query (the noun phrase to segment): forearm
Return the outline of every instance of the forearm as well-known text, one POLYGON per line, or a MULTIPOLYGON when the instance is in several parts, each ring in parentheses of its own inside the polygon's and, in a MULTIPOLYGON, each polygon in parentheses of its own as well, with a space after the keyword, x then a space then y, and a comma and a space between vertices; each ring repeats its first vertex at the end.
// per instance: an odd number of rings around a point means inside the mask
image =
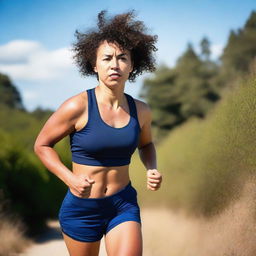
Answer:
POLYGON ((69 180, 72 175, 72 173, 61 161, 58 154, 57 153, 52 147, 48 146, 39 146, 34 149, 35 154, 36 154, 39 158, 46 168, 54 174, 60 179, 67 185, 69 185, 69 180))
POLYGON ((150 143, 139 149, 138 148, 140 158, 142 162, 146 168, 147 170, 152 169, 157 169, 157 160, 155 147, 153 142, 150 143))

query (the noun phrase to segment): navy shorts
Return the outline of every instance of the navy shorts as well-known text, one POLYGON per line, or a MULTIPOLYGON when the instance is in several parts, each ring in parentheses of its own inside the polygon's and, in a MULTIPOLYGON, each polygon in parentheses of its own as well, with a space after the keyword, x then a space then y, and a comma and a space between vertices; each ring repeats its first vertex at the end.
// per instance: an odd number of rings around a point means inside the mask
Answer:
POLYGON ((114 194, 100 198, 84 198, 74 195, 69 188, 63 201, 59 211, 59 220, 62 232, 72 238, 78 241, 89 242, 100 241, 104 234, 105 234, 117 225, 126 221, 135 221, 141 224, 140 211, 137 201, 137 190, 132 186, 131 181, 126 186, 114 194))

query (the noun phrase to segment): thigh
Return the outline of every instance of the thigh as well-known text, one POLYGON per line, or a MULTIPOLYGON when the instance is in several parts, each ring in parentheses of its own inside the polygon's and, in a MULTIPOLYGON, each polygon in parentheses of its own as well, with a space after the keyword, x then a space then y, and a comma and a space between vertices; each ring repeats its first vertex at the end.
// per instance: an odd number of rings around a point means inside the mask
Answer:
POLYGON ((106 234, 105 239, 105 245, 108 255, 109 256, 141 256, 142 254, 142 238, 141 225, 139 222, 135 221, 126 221, 119 224, 113 228, 106 234))
POLYGON ((86 199, 75 197, 72 193, 68 192, 63 202, 59 211, 59 221, 62 233, 72 239, 76 241, 89 243, 94 242, 100 241, 103 236, 104 232, 104 225, 105 221, 102 215, 102 211, 95 200, 84 200, 86 199))
POLYGON ((95 242, 83 242, 75 240, 63 233, 62 234, 70 256, 98 256, 100 244, 100 240, 95 242))

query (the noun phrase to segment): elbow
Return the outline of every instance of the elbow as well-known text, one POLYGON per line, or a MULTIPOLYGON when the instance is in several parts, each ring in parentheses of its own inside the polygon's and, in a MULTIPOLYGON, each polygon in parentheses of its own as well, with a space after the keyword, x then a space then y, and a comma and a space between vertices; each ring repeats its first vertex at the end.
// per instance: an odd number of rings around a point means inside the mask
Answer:
POLYGON ((36 155, 39 155, 41 151, 42 147, 42 144, 38 142, 40 141, 37 139, 36 140, 34 144, 33 149, 33 150, 36 155))
POLYGON ((39 143, 37 140, 34 144, 33 149, 34 153, 39 156, 46 148, 53 148, 54 145, 45 144, 39 143))
POLYGON ((33 148, 34 153, 37 155, 38 155, 40 150, 40 145, 39 147, 38 143, 35 142, 33 148))

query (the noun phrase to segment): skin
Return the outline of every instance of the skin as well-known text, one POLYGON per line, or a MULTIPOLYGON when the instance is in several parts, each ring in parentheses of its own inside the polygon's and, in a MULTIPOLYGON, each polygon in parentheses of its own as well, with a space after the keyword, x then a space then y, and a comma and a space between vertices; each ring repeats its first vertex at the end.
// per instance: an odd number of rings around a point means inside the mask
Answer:
MULTIPOLYGON (((81 130, 86 124, 88 120, 88 103, 87 92, 86 91, 73 96, 65 101, 61 105, 46 122, 35 141, 34 150, 47 169, 54 173, 60 179, 70 188, 71 192, 77 196, 85 198, 97 198, 111 195, 117 192, 129 183, 129 165, 108 167, 83 165, 72 162, 72 171, 69 170, 61 161, 57 153, 53 148, 56 143, 73 131, 81 130)), ((97 56, 94 71, 98 73, 99 83, 95 90, 97 102, 101 118, 107 124, 115 128, 119 128, 125 126, 129 121, 129 106, 124 93, 125 84, 133 67, 130 52, 122 49, 116 44, 104 41, 99 45, 96 55, 97 56), (116 78, 110 77, 110 74, 118 72, 120 76, 116 78)), ((147 104, 139 100, 135 99, 139 122, 141 130, 138 147, 140 157, 147 170, 147 189, 154 191, 160 188, 162 180, 162 175, 157 169, 155 148, 152 141, 151 128, 152 117, 150 108, 147 104)), ((134 221, 127 221, 118 225, 108 232, 105 237, 105 243, 107 252, 109 256, 138 256, 142 255, 142 237, 140 224, 134 221)), ((99 251, 100 241, 92 242, 82 242, 76 241, 64 234, 63 235, 64 239, 71 256, 97 256, 99 251)))

